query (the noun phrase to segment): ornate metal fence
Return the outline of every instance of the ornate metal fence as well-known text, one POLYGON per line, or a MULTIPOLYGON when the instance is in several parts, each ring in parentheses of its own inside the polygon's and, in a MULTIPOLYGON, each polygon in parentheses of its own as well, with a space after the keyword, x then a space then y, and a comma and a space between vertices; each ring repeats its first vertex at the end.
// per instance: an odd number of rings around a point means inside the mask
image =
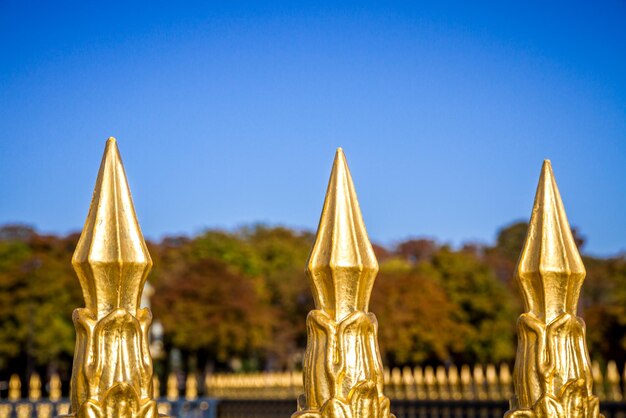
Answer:
POLYGON ((573 239, 549 160, 544 162, 526 240, 516 274, 527 308, 518 320, 518 352, 513 377, 508 366, 433 366, 384 370, 378 350, 376 317, 367 308, 378 265, 365 229, 350 172, 341 148, 336 153, 316 240, 306 267, 316 305, 307 318, 308 341, 303 373, 231 374, 208 375, 201 386, 194 374, 181 379, 172 374, 167 380, 165 397, 161 396, 159 380, 152 378, 152 363, 148 347, 148 332, 151 321, 150 311, 137 306, 151 263, 134 211, 132 200, 115 140, 111 138, 107 143, 87 220, 73 259, 87 307, 75 309, 73 318, 78 331, 69 401, 61 397, 60 380, 53 375, 44 400, 39 376, 30 376, 27 398, 22 398, 22 385, 16 375, 10 379, 7 400, 0 402, 0 418, 46 418, 65 414, 78 418, 157 418, 157 412, 162 416, 221 418, 388 418, 463 418, 506 418, 598 418, 601 410, 607 418, 626 418, 625 387, 615 362, 609 361, 603 374, 599 365, 590 363, 586 347, 584 321, 576 316, 578 297, 586 272, 573 239), (184 386, 184 395, 180 395, 179 386, 184 386))
MULTIPOLYGON (((446 368, 446 366, 384 369, 385 394, 393 401, 391 409, 397 418, 455 417, 501 417, 508 408, 508 402, 513 390, 510 368, 505 364, 499 367, 490 364, 446 368)), ((162 386, 155 380, 153 397, 158 400, 158 408, 161 413, 179 417, 257 418, 266 417, 289 417, 296 405, 297 396, 302 393, 302 374, 298 372, 268 372, 270 373, 218 374, 207 375, 204 379, 199 379, 193 374, 185 376, 169 375, 162 386)), ((3 399, 0 403, 0 418, 45 418, 68 413, 69 401, 61 396, 61 380, 54 374, 48 382, 42 382, 38 375, 33 375, 23 386, 18 376, 14 375, 10 380, 8 391, 0 392, 3 399)), ((603 370, 598 362, 593 362, 594 391, 601 400, 601 410, 606 418, 613 417, 626 418, 626 364, 621 375, 615 361, 609 361, 603 370)))

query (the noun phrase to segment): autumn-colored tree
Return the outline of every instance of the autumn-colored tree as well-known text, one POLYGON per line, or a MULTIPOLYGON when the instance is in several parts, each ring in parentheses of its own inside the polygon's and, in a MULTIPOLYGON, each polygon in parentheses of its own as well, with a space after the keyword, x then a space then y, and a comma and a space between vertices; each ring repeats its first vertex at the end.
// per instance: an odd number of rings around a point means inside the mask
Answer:
POLYGON ((74 347, 75 332, 71 317, 73 309, 83 304, 80 288, 71 265, 71 256, 77 241, 77 235, 62 238, 38 235, 32 228, 17 226, 9 226, 0 229, 0 368, 7 371, 21 373, 45 366, 63 373, 68 373, 74 347))
POLYGON ((269 362, 268 367, 282 369, 294 369, 297 363, 301 361, 302 349, 306 343, 305 317, 313 307, 313 300, 308 280, 304 272, 304 268, 313 240, 313 234, 306 232, 298 232, 285 228, 270 228, 259 226, 254 228, 242 230, 241 233, 250 244, 260 263, 261 274, 264 278, 269 294, 269 301, 275 309, 276 316, 272 333, 273 344, 269 347, 269 362))
POLYGON ((587 339, 591 356, 598 360, 614 359, 621 365, 626 361, 626 258, 617 258, 606 260, 589 257, 585 257, 584 260, 587 271, 587 277, 584 284, 580 300, 582 314, 587 325, 587 339))
POLYGON ((471 330, 467 324, 457 322, 456 318, 462 315, 460 307, 452 302, 440 284, 432 278, 416 271, 410 266, 396 260, 382 265, 372 294, 371 309, 377 316, 379 323, 379 344, 387 365, 395 365, 414 364, 426 361, 440 362, 450 360, 453 352, 460 352, 464 347, 464 340, 471 330))
POLYGON ((443 246, 433 257, 432 262, 418 264, 418 271, 436 278, 452 302, 460 308, 455 317, 456 322, 468 326, 470 331, 465 337, 465 346, 462 352, 457 352, 457 358, 473 362, 499 361, 512 360, 515 354, 515 323, 518 309, 516 305, 517 300, 496 277, 492 269, 473 253, 461 251, 455 252, 443 246))
POLYGON ((153 313, 163 324, 166 336, 174 346, 205 359, 211 359, 224 363, 234 356, 245 358, 259 355, 267 348, 270 341, 272 320, 274 316, 272 308, 259 297, 259 287, 264 286, 259 278, 247 277, 222 262, 207 257, 185 265, 181 269, 167 272, 161 277, 152 300, 153 313))
MULTIPOLYGON (((147 243, 155 265, 148 279, 155 289, 152 301, 154 317, 164 325, 166 351, 178 348, 188 359, 195 358, 200 369, 207 362, 227 370, 232 359, 240 359, 246 368, 287 369, 299 368, 299 359, 306 343, 306 315, 313 307, 312 294, 303 269, 313 241, 313 233, 285 228, 256 225, 232 231, 210 230, 195 236, 167 237, 158 242, 147 243)), ((514 223, 502 229, 494 246, 469 244, 456 251, 432 240, 417 239, 401 242, 394 249, 374 245, 380 264, 380 272, 372 292, 371 309, 380 319, 380 344, 388 366, 430 362, 510 361, 514 358, 516 318, 521 311, 520 295, 514 277, 514 269, 525 238, 526 223, 514 223)), ((34 229, 18 225, 0 227, 0 375, 39 368, 41 374, 47 366, 68 373, 76 334, 71 319, 72 310, 84 304, 79 285, 70 263, 78 235, 62 237, 38 234, 34 229)), ((591 357, 626 361, 626 258, 607 258, 583 257, 588 272, 581 296, 581 312, 586 320, 591 357)), ((579 247, 584 241, 575 233, 579 247)))

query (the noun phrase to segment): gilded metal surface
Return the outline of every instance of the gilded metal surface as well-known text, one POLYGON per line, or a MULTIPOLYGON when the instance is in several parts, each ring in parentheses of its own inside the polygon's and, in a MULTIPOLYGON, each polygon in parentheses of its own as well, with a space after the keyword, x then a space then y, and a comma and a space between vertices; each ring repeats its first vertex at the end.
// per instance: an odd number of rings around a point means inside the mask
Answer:
POLYGON ((343 152, 339 149, 336 155, 315 242, 307 264, 307 271, 314 297, 316 309, 310 312, 307 318, 307 331, 308 339, 304 362, 304 395, 300 396, 298 410, 292 418, 391 418, 388 398, 383 395, 383 369, 378 347, 376 317, 367 310, 371 291, 378 268, 378 264, 366 232, 350 173, 343 152))
POLYGON ((166 396, 168 400, 173 401, 178 400, 179 396, 178 379, 175 373, 170 373, 167 379, 166 396))
POLYGON ((526 417, 569 417, 600 417, 598 397, 592 395, 593 378, 585 338, 585 326, 583 320, 576 316, 579 293, 586 273, 568 222, 554 177, 550 162, 546 160, 543 165, 526 240, 518 265, 516 274, 524 299, 526 311, 518 319, 518 347, 514 375, 515 395, 511 402, 511 409, 505 416, 509 418, 526 417))
POLYGON ((61 399, 62 393, 62 384, 60 378, 58 374, 54 373, 50 378, 49 387, 49 397, 50 401, 57 402, 61 399))
POLYGON ((21 382, 19 376, 15 374, 14 374, 10 376, 9 383, 9 391, 8 398, 9 400, 14 402, 20 400, 21 396, 21 382))
POLYGON ((29 382, 29 400, 32 402, 37 402, 41 397, 41 381, 40 376, 36 373, 31 375, 29 382))
POLYGON ((150 309, 139 309, 141 293, 152 262, 137 221, 129 188, 115 139, 111 137, 107 142, 87 219, 72 260, 82 288, 86 306, 75 310, 73 316, 77 334, 70 394, 71 402, 70 416, 82 418, 122 418, 157 417, 157 407, 152 397, 152 362, 148 347, 148 334, 151 321, 150 309))

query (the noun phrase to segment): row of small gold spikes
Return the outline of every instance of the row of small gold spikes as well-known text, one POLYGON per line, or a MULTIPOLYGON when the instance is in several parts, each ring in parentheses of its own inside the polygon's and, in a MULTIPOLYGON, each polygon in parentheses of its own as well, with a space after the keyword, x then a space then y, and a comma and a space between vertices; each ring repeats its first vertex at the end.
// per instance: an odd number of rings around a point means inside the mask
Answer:
MULTIPOLYGON (((512 377, 508 364, 502 364, 498 369, 493 363, 484 367, 478 364, 473 367, 464 364, 459 370, 456 366, 444 367, 411 367, 384 369, 385 393, 392 399, 418 399, 467 400, 478 399, 501 400, 510 398, 512 394, 512 377)), ((302 376, 300 372, 267 372, 263 373, 213 374, 206 375, 204 382, 206 396, 218 398, 243 399, 248 398, 284 399, 295 398, 302 392, 302 376)), ((622 378, 614 361, 609 361, 604 375, 598 362, 593 362, 594 392, 603 400, 619 401, 626 398, 626 394, 621 389, 622 381, 626 382, 626 366, 622 378)), ((34 402, 42 400, 42 383, 38 374, 32 374, 29 380, 28 400, 34 402)), ((195 374, 188 374, 185 381, 184 398, 188 400, 198 399, 199 383, 195 374)), ((178 377, 173 373, 168 376, 165 396, 167 400, 174 401, 180 398, 178 377)), ((50 378, 48 400, 56 403, 61 400, 61 380, 57 374, 53 374, 50 378)), ((16 374, 10 377, 8 401, 19 402, 21 398, 21 380, 16 374)), ((159 379, 153 378, 154 397, 161 398, 159 379)))

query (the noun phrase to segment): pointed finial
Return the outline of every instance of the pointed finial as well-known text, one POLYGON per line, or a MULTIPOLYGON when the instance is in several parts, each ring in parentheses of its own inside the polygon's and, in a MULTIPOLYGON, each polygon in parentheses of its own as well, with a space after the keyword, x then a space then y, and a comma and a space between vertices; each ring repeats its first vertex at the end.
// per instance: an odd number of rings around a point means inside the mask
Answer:
POLYGON ((62 386, 60 378, 57 373, 53 373, 50 378, 49 387, 49 398, 51 402, 56 402, 61 399, 62 391, 62 386))
POLYGON ((30 377, 29 382, 29 400, 33 402, 38 401, 41 397, 41 381, 40 377, 37 373, 33 373, 30 377))
POLYGON ((544 160, 527 236, 518 266, 518 279, 521 285, 527 310, 548 323, 565 311, 575 316, 580 289, 586 273, 570 228, 552 169, 550 161, 544 160))
POLYGON ((11 374, 9 381, 9 390, 8 399, 13 402, 18 401, 21 397, 21 380, 17 374, 11 374))
POLYGON ((156 401, 157 400, 160 398, 160 382, 158 376, 154 375, 152 379, 153 389, 153 397, 156 401))
POLYGON ((97 313, 97 319, 102 318, 116 308, 124 308, 135 316, 143 287, 152 263, 138 223, 125 173, 115 139, 111 137, 107 140, 88 216, 72 260, 75 269, 78 275, 83 292, 87 309, 97 313))
POLYGON ((518 319, 518 348, 513 376, 515 393, 510 402, 511 408, 506 414, 505 418, 515 418, 533 413, 541 417, 554 415, 545 411, 559 411, 558 416, 574 416, 584 410, 584 417, 600 417, 598 397, 592 394, 592 377, 585 337, 584 321, 576 316, 577 305, 580 291, 585 275, 585 270, 568 222, 550 162, 546 160, 543 165, 525 243, 518 264, 516 277, 523 294, 526 311, 518 319))
POLYGON ((339 321, 352 312, 359 310, 367 311, 371 291, 378 268, 373 249, 367 235, 350 172, 343 151, 339 148, 336 154, 319 225, 318 233, 307 264, 307 269, 312 285, 316 308, 324 311, 339 321))
POLYGON ((171 372, 168 376, 167 381, 166 396, 169 401, 174 401, 178 400, 179 396, 178 379, 175 373, 171 372))
POLYGON ((189 373, 187 376, 185 386, 185 396, 186 400, 195 400, 198 396, 198 390, 197 379, 195 373, 189 373))
POLYGON ((622 401, 622 394, 620 388, 620 376, 615 361, 612 360, 607 363, 607 378, 606 380, 609 387, 607 392, 609 400, 616 401, 622 401))

